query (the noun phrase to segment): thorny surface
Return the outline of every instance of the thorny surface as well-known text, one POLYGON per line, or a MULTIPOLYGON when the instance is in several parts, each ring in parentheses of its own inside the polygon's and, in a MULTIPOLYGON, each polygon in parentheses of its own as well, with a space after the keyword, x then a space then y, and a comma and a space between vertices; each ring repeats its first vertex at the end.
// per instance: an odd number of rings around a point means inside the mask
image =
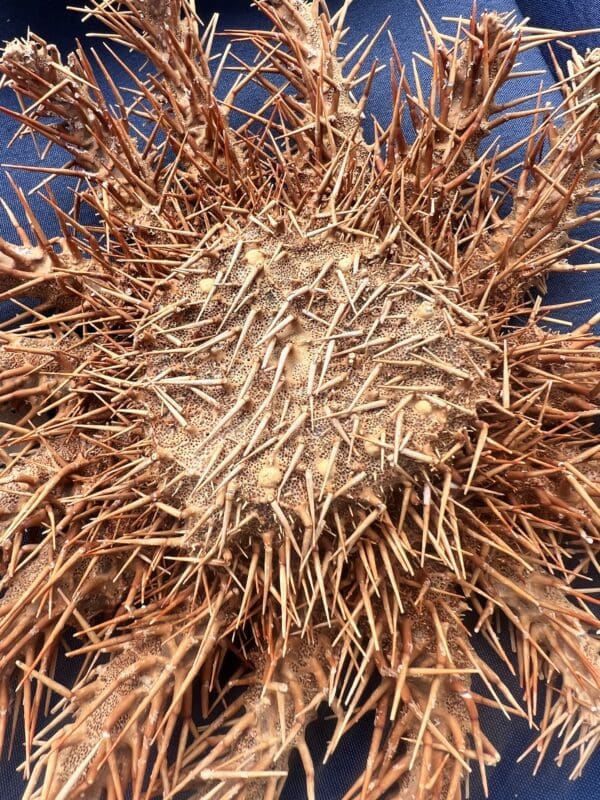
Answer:
POLYGON ((525 291, 552 270, 567 270, 576 227, 594 216, 580 206, 594 197, 599 152, 600 54, 572 55, 569 75, 562 76, 563 103, 550 113, 541 92, 530 111, 495 99, 504 82, 516 79, 518 53, 556 37, 489 12, 458 24, 454 37, 443 36, 426 16, 431 97, 412 87, 395 48, 391 48, 392 121, 369 145, 362 135, 363 111, 375 71, 366 49, 338 57, 347 3, 332 17, 323 4, 284 0, 257 3, 274 29, 250 32, 258 54, 224 98, 216 88, 228 58, 214 57, 216 20, 202 28, 186 0, 95 0, 86 11, 110 29, 112 39, 142 52, 152 69, 145 79, 132 73, 133 103, 120 94, 105 66, 79 49, 66 58, 35 36, 6 45, 0 69, 22 101, 22 128, 62 146, 70 155, 62 173, 80 177, 76 204, 94 208, 99 226, 89 228, 54 204, 63 235, 49 241, 20 193, 35 239, 14 223, 19 244, 0 241, 0 297, 36 297, 37 311, 1 333, 0 528, 4 593, 0 605, 0 710, 5 741, 16 714, 25 715, 27 800, 121 800, 129 787, 135 798, 277 798, 285 780, 290 751, 299 750, 310 799, 315 796, 313 763, 303 734, 325 702, 337 719, 328 754, 359 718, 375 714, 368 762, 346 799, 459 800, 467 772, 497 763, 499 755, 479 724, 478 706, 489 705, 537 722, 540 761, 554 735, 561 734, 559 757, 578 775, 600 739, 600 655, 591 595, 574 587, 573 580, 599 567, 600 444, 591 424, 597 412, 600 362, 591 323, 564 335, 543 330, 541 306, 524 307, 525 291), (515 645, 525 709, 473 649, 463 619, 469 608, 479 617, 476 626, 508 664, 494 620, 505 617, 515 645), (519 169, 506 167, 512 146, 488 146, 490 131, 524 112, 533 118, 519 169), (75 687, 60 685, 54 666, 66 632, 75 633, 84 664, 75 687), (236 126, 229 119, 249 81, 262 87, 265 102, 236 126), (49 695, 56 700, 55 715, 42 731, 40 717, 49 695), (112 98, 98 90, 97 71, 111 84, 112 98), (155 123, 149 135, 135 125, 144 116, 155 123), (486 697, 470 687, 475 674, 486 688, 486 697), (412 142, 405 139, 405 116, 416 130, 412 142), (528 321, 515 330, 510 321, 519 313, 528 321))

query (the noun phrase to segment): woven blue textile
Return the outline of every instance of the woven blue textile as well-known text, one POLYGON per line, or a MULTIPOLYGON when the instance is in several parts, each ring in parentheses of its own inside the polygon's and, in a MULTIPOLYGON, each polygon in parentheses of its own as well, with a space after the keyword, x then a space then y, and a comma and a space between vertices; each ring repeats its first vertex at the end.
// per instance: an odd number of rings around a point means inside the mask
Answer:
MULTIPOLYGON (((532 799, 557 800, 600 800, 600 752, 591 760, 583 777, 574 782, 568 780, 569 765, 558 771, 549 753, 536 778, 531 777, 536 755, 530 755, 520 764, 514 763, 535 735, 522 720, 507 720, 499 712, 482 713, 487 735, 502 754, 501 764, 488 772, 490 796, 494 800, 532 799)), ((67 0, 0 0, 0 39, 6 39, 25 34, 28 26, 38 34, 59 45, 64 54, 77 36, 82 37, 87 29, 83 27, 77 14, 65 11, 67 0)), ((424 49, 418 9, 414 0, 356 0, 348 15, 351 43, 366 34, 373 34, 387 15, 391 17, 389 27, 405 62, 410 63, 412 51, 424 49)), ((344 739, 337 753, 325 767, 318 765, 332 728, 326 719, 311 725, 309 742, 315 755, 318 800, 339 800, 362 768, 368 745, 368 728, 354 731, 344 739)), ((518 13, 530 17, 532 25, 572 30, 600 26, 600 0, 518 0, 518 13)), ((561 312, 563 318, 581 323, 600 310, 600 272, 553 275, 549 282, 548 303, 588 299, 586 304, 561 312)), ((197 0, 198 11, 205 20, 216 10, 221 14, 221 28, 251 28, 264 23, 248 0, 197 0)), ((17 128, 14 122, 3 116, 0 120, 0 162, 23 165, 36 163, 37 155, 30 139, 17 141, 9 152, 5 147, 17 128)), ((0 762, 0 800, 20 800, 24 784, 14 770, 23 757, 20 747, 23 729, 17 728, 12 756, 0 762)), ((376 79, 368 111, 386 123, 389 105, 386 71, 382 71, 376 79)), ((443 16, 469 15, 472 0, 429 0, 429 12, 436 23, 443 16)), ((293 761, 291 775, 284 792, 285 800, 305 799, 302 769, 297 761, 293 761)), ((29 199, 41 223, 50 234, 58 231, 53 214, 42 199, 34 195, 29 199)), ((532 49, 522 55, 523 69, 546 69, 550 83, 549 59, 542 50, 532 49)), ((23 220, 14 193, 2 168, 0 172, 0 194, 23 220)), ((540 77, 532 77, 510 84, 505 93, 529 94, 537 89, 540 77)), ((18 184, 27 192, 43 179, 42 175, 10 169, 18 184)), ((53 190, 59 203, 68 210, 72 200, 69 182, 54 181, 53 190)), ((512 140, 520 139, 528 130, 529 121, 521 118, 502 133, 512 140)), ((485 653, 518 698, 520 691, 514 680, 492 655, 485 653)), ((373 53, 383 63, 389 62, 390 52, 387 37, 382 37, 373 53)), ((489 0, 487 5, 501 12, 514 9, 516 0, 489 0)), ((15 240, 6 215, 0 209, 0 236, 15 240)), ((471 782, 471 800, 482 800, 484 792, 475 773, 471 782)), ((600 36, 591 34, 581 38, 577 47, 600 46, 600 36)), ((66 159, 55 149, 48 154, 46 164, 61 165, 66 159)), ((0 104, 16 109, 14 98, 5 89, 0 94, 0 104)), ((0 320, 8 318, 17 308, 5 303, 0 305, 0 320)), ((577 261, 599 261, 597 254, 578 254, 577 261)), ((564 65, 569 53, 557 47, 557 54, 564 65)), ((63 663, 60 678, 67 680, 69 665, 63 663)), ((600 234, 600 225, 593 230, 589 225, 585 235, 600 234)), ((114 69, 118 81, 123 77, 119 69, 114 69)))

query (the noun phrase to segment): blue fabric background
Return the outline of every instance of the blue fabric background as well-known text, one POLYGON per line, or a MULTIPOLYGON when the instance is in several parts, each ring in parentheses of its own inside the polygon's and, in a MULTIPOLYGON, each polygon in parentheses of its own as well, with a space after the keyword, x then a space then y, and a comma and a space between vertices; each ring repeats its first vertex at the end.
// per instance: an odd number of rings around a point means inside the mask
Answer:
MULTIPOLYGON (((590 763, 583 777, 575 782, 568 781, 568 768, 559 771, 548 757, 536 779, 530 777, 535 756, 529 756, 520 766, 514 763, 531 739, 532 733, 520 719, 509 722, 497 712, 483 713, 487 734, 502 754, 501 765, 489 771, 491 800, 503 800, 543 798, 547 800, 594 800, 600 797, 600 752, 590 763)), ((77 15, 64 9, 68 0, 0 0, 0 39, 6 39, 25 34, 28 26, 66 52, 74 39, 86 33, 77 15)), ((418 10, 413 0, 356 0, 347 18, 353 30, 348 39, 353 41, 376 30, 384 18, 391 16, 389 25, 402 56, 409 63, 412 51, 422 48, 423 43, 418 10)), ((332 727, 324 718, 311 726, 311 742, 317 766, 317 800, 339 800, 361 768, 368 745, 368 729, 364 728, 346 737, 335 756, 326 767, 317 765, 332 727)), ((600 0, 518 0, 519 12, 530 17, 532 25, 572 30, 600 26, 600 0)), ((590 303, 561 313, 563 317, 580 323, 600 309, 600 272, 555 275, 549 282, 548 303, 588 299, 590 303)), ((197 0, 198 11, 205 20, 215 11, 221 12, 221 29, 255 27, 262 22, 248 0, 229 0, 228 4, 213 0, 197 0)), ((36 153, 29 140, 17 142, 9 152, 5 146, 15 130, 15 124, 6 117, 0 117, 0 163, 29 164, 36 162, 36 153)), ((17 728, 13 756, 0 762, 0 800, 20 800, 24 784, 14 771, 22 756, 18 745, 23 733, 17 728)), ((436 22, 446 15, 469 14, 472 0, 430 0, 427 8, 436 22)), ((385 121, 389 104, 385 71, 378 76, 371 98, 369 111, 385 121)), ((299 800, 305 797, 302 770, 296 759, 284 795, 285 800, 299 800)), ((48 233, 57 231, 53 216, 41 197, 31 196, 31 203, 48 233)), ((524 68, 548 68, 546 56, 540 49, 523 54, 524 68)), ((32 189, 43 176, 12 169, 12 173, 25 191, 32 189)), ((53 183, 54 194, 65 208, 71 207, 71 190, 68 182, 53 183)), ((0 173, 0 193, 18 213, 13 192, 2 169, 0 173)), ((511 92, 529 93, 537 88, 539 78, 530 78, 510 87, 511 92)), ((518 120, 503 134, 510 139, 520 138, 526 130, 527 120, 518 120)), ((389 60, 389 45, 383 36, 374 51, 383 64, 389 60)), ((515 0, 491 0, 488 5, 500 11, 515 9, 515 0)), ((0 213, 0 237, 14 238, 5 214, 0 213)), ((600 46, 600 36, 596 34, 580 38, 578 47, 600 46)), ((474 776, 471 787, 471 800, 482 800, 484 792, 474 776)), ((0 104, 15 108, 14 100, 6 90, 0 93, 0 104)), ((500 664, 496 666, 518 697, 519 689, 500 664)), ((47 163, 60 164, 65 160, 58 151, 49 153, 47 163)), ((16 308, 0 303, 0 319, 6 319, 16 308)), ((576 260, 599 261, 596 254, 580 254, 576 260)), ((557 48, 557 54, 564 62, 568 54, 557 48)), ((600 226, 596 225, 587 235, 600 234, 600 226)))

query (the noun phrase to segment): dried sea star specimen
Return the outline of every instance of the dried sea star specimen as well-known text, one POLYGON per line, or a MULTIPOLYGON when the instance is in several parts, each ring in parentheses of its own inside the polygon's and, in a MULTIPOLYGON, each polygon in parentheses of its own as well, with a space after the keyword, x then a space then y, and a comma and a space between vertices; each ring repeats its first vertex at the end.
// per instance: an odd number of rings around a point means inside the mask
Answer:
POLYGON ((397 51, 391 47, 392 122, 369 143, 363 135, 364 108, 376 68, 366 66, 371 48, 340 55, 348 2, 333 16, 323 2, 258 1, 272 28, 250 32, 258 54, 223 97, 216 88, 229 55, 214 57, 216 19, 203 28, 188 0, 94 0, 86 11, 150 62, 146 77, 130 73, 135 99, 129 105, 103 64, 80 48, 65 58, 35 35, 6 45, 0 70, 23 102, 23 128, 65 148, 70 162, 60 171, 80 178, 72 214, 53 204, 63 235, 49 240, 19 193, 36 240, 14 223, 21 244, 0 242, 0 297, 36 297, 37 310, 0 335, 1 422, 0 527, 4 594, 0 606, 0 711, 4 736, 9 715, 25 715, 27 800, 151 798, 277 798, 285 781, 289 754, 297 748, 305 771, 309 798, 315 798, 314 767, 304 731, 325 703, 337 718, 328 753, 360 718, 375 712, 368 763, 346 798, 458 799, 473 766, 482 774, 500 757, 480 725, 478 708, 484 704, 537 721, 540 760, 554 735, 562 733, 559 755, 577 776, 600 739, 600 650, 589 596, 573 580, 599 567, 600 442, 593 428, 600 376, 593 321, 565 334, 545 330, 540 305, 527 306, 525 294, 551 271, 569 269, 573 229, 596 216, 581 206, 594 198, 600 143, 600 56, 573 52, 560 106, 550 111, 541 92, 529 109, 497 99, 524 49, 557 37, 490 12, 460 22, 449 40, 426 18, 431 97, 412 90, 397 51), (525 709, 471 645, 465 615, 475 611, 476 627, 509 663, 493 622, 499 616, 512 628, 525 709), (490 130, 527 113, 533 118, 520 167, 507 167, 513 146, 488 145, 490 130), (76 686, 62 686, 55 664, 65 633, 75 634, 84 663, 76 686), (239 121, 239 101, 250 81, 262 88, 263 104, 239 121), (47 694, 56 698, 55 716, 43 730, 39 718, 47 694), (76 210, 86 204, 95 210, 99 225, 84 226, 76 210), (100 91, 97 73, 103 74, 113 96, 100 91), (470 684, 475 675, 486 689, 485 697, 470 684))

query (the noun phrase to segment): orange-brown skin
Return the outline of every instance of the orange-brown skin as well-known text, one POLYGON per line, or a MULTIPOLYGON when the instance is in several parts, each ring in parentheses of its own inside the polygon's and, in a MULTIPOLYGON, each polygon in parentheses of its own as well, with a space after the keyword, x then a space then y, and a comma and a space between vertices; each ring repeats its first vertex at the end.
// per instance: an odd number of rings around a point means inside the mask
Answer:
POLYGON ((368 761, 347 800, 460 800, 468 769, 484 773, 500 757, 480 727, 478 707, 485 704, 538 721, 540 754, 570 714, 561 760, 574 750, 578 775, 598 738, 595 710, 600 706, 600 660, 585 595, 572 587, 572 576, 592 570, 600 554, 600 442, 589 422, 598 411, 600 359, 592 326, 555 334, 544 329, 541 307, 525 308, 524 292, 552 270, 569 269, 570 231, 590 216, 579 207, 593 195, 600 122, 598 52, 576 55, 564 91, 563 123, 535 113, 522 164, 506 178, 504 153, 487 151, 487 135, 523 112, 497 100, 500 88, 514 77, 521 49, 554 37, 488 12, 465 23, 448 43, 425 15, 433 96, 412 89, 399 56, 392 46, 392 123, 369 144, 361 129, 371 78, 366 54, 340 55, 345 8, 335 17, 315 1, 259 0, 273 29, 251 32, 259 56, 224 98, 215 84, 227 63, 214 58, 215 21, 202 30, 188 0, 93 0, 90 12, 120 42, 141 52, 153 67, 147 81, 132 73, 134 104, 111 82, 110 69, 81 47, 66 58, 34 36, 5 46, 0 69, 27 109, 17 120, 70 153, 66 172, 80 178, 75 207, 87 202, 99 216, 94 230, 55 206, 63 235, 49 241, 20 192, 32 237, 14 219, 16 243, 0 241, 0 296, 33 296, 40 301, 33 318, 21 314, 12 333, 0 332, 0 536, 3 597, 0 603, 0 733, 21 708, 26 722, 27 800, 122 800, 129 788, 135 800, 175 800, 181 789, 199 798, 274 800, 281 794, 291 750, 299 750, 311 799, 317 791, 305 730, 325 703, 338 720, 328 753, 360 718, 375 712, 368 761), (469 608, 480 616, 476 625, 507 662, 494 625, 500 616, 512 627, 526 710, 472 648, 464 616, 469 608), (62 686, 54 664, 66 631, 75 635, 84 666, 74 686, 62 686), (248 80, 263 87, 265 105, 241 123, 232 121, 248 80), (54 695, 56 726, 39 733, 44 694, 54 695), (140 110, 158 125, 148 140, 135 130, 140 110), (550 685, 544 710, 535 706, 542 678, 550 685), (416 130, 410 144, 402 127, 405 111, 416 130), (9 685, 19 675, 19 696, 11 710, 9 685), (472 690, 473 674, 487 686, 486 696, 472 690), (510 193, 510 212, 500 214, 502 193, 510 193), (111 88, 105 95, 96 81, 99 69, 111 88), (528 320, 518 331, 510 327, 516 313, 528 320))

